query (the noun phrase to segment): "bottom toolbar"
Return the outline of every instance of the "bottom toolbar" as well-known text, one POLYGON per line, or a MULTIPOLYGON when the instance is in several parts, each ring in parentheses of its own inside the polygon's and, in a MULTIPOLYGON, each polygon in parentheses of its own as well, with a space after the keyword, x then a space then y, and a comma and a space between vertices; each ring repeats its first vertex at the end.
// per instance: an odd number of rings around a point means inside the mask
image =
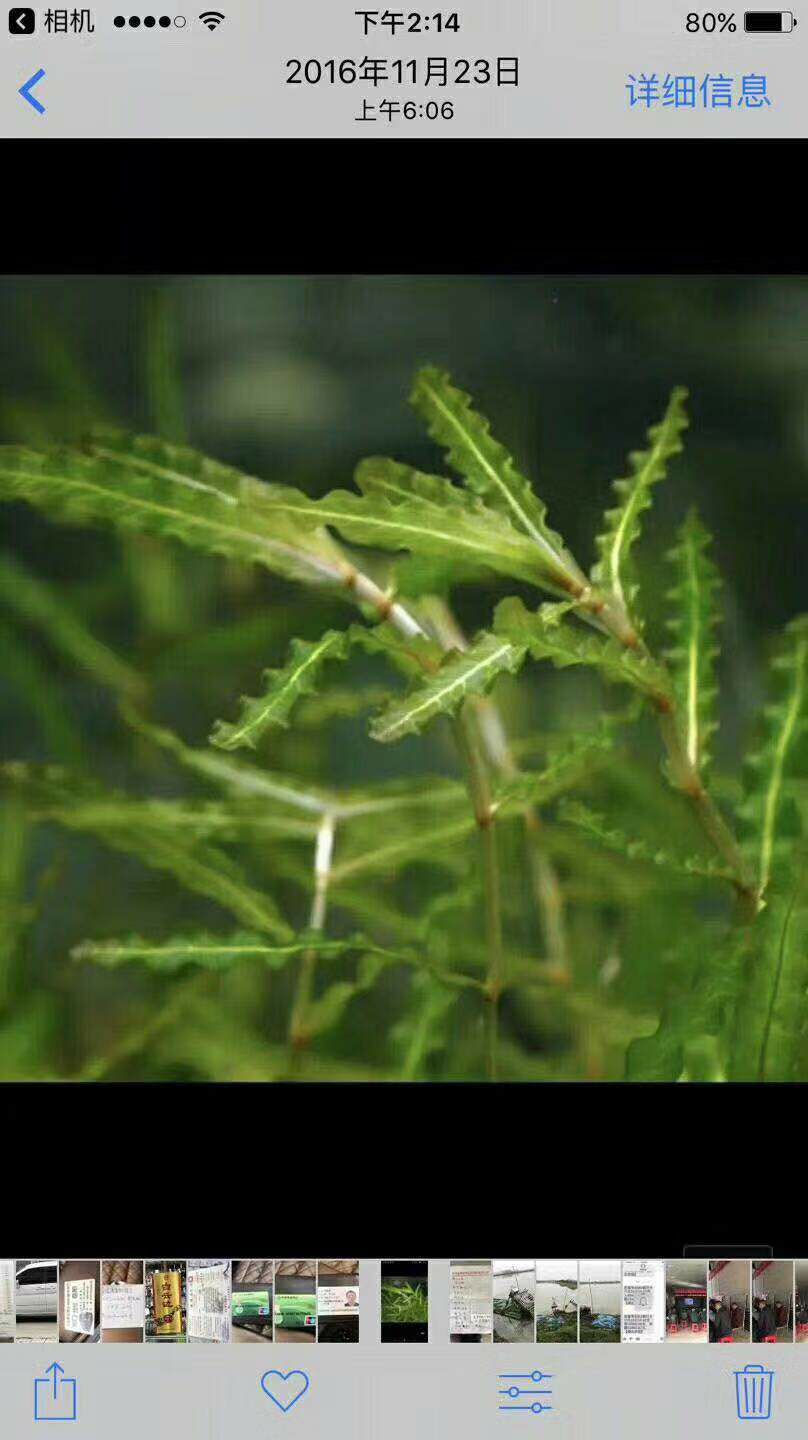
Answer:
POLYGON ((4 1434, 17 1438, 53 1421, 74 1426, 86 1440, 173 1440, 179 1435, 205 1440, 296 1435, 307 1440, 434 1440, 452 1433, 464 1440, 495 1440, 500 1432, 528 1433, 548 1426, 557 1437, 606 1440, 681 1440, 681 1436, 733 1436, 740 1421, 766 1422, 782 1436, 803 1436, 808 1379, 795 1346, 761 1355, 749 1345, 730 1350, 696 1346, 674 1358, 667 1347, 569 1348, 515 1346, 473 1353, 448 1345, 423 1349, 392 1345, 372 1353, 358 1346, 344 1355, 332 1348, 312 1350, 292 1343, 288 1350, 271 1352, 231 1346, 205 1351, 189 1347, 175 1355, 158 1346, 107 1353, 87 1345, 67 1353, 61 1346, 56 1360, 37 1347, 0 1348, 0 1411, 4 1434))

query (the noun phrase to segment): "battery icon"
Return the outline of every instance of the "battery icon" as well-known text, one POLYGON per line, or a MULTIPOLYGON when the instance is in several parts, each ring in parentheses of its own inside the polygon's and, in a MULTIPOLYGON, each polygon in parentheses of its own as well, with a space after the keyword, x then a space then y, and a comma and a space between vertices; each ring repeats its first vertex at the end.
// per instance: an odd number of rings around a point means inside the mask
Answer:
POLYGON ((794 29, 796 22, 793 12, 785 11, 756 11, 744 13, 744 28, 746 32, 759 34, 768 33, 788 33, 794 29))

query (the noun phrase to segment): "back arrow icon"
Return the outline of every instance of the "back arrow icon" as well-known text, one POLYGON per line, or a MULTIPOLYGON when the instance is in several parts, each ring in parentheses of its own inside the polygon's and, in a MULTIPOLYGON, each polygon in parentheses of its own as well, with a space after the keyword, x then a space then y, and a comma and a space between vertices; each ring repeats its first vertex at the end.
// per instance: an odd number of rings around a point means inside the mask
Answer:
POLYGON ((37 112, 41 114, 45 113, 45 106, 31 93, 36 85, 44 78, 46 73, 44 69, 40 69, 25 82, 20 88, 18 92, 37 112))

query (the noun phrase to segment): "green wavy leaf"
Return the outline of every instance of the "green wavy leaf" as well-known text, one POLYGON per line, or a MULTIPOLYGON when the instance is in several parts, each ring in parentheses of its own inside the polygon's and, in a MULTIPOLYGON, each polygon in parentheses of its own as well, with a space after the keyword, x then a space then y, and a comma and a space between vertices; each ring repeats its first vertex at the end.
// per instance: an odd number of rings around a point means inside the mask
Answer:
POLYGON ((407 551, 424 556, 452 559, 484 566, 493 571, 534 584, 541 582, 542 574, 534 546, 512 526, 503 523, 501 517, 482 506, 477 510, 460 501, 439 505, 416 494, 394 501, 376 489, 364 495, 338 489, 315 501, 298 492, 278 489, 262 505, 262 513, 295 526, 330 526, 350 543, 392 551, 407 551))
POLYGON ((264 672, 264 692, 258 698, 242 697, 240 717, 236 722, 217 721, 210 736, 210 743, 225 751, 245 747, 254 748, 267 729, 276 726, 287 727, 294 707, 300 698, 315 691, 321 670, 330 659, 346 659, 350 646, 350 638, 347 632, 330 630, 313 643, 296 639, 292 641, 288 659, 284 667, 264 672))
POLYGON ((711 859, 696 855, 679 856, 642 838, 631 836, 599 814, 578 801, 563 801, 559 811, 559 818, 584 833, 599 845, 630 860, 652 864, 673 874, 692 878, 733 880, 732 872, 711 859))
POLYGON ((688 758, 695 769, 703 773, 709 762, 709 741, 717 726, 715 714, 718 691, 715 682, 715 662, 719 652, 714 633, 720 619, 716 595, 722 583, 717 569, 707 552, 712 540, 699 518, 696 510, 692 508, 680 530, 676 547, 668 554, 677 571, 677 584, 667 593, 667 599, 673 602, 674 612, 666 623, 674 638, 674 644, 665 652, 670 666, 684 732, 684 737, 688 758))
POLYGON ((500 784, 495 791, 494 801, 497 812, 515 805, 545 805, 575 786, 607 762, 614 749, 616 736, 613 727, 604 728, 600 731, 569 736, 548 758, 548 763, 540 772, 522 771, 500 784))
POLYGON ((673 1082, 684 1078, 688 1072, 688 1052, 692 1049, 700 1052, 705 1042, 713 1042, 719 1050, 728 1030, 728 1016, 732 1010, 749 943, 749 931, 745 926, 729 929, 718 926, 703 926, 694 922, 691 931, 685 935, 670 957, 676 981, 676 992, 665 1005, 657 1029, 650 1035, 635 1039, 628 1047, 626 1062, 626 1079, 633 1081, 673 1082))
POLYGON ((789 1081, 805 1079, 808 1071, 805 1055, 806 1023, 808 1019, 808 868, 803 855, 792 865, 782 865, 770 884, 766 906, 751 928, 741 987, 737 1000, 729 1059, 728 1079, 751 1081, 789 1081))
POLYGON ((525 649, 490 634, 482 633, 465 652, 449 652, 436 673, 417 686, 404 698, 396 701, 371 720, 370 731, 371 737, 382 743, 388 743, 421 731, 437 717, 454 714, 469 696, 485 694, 500 674, 518 671, 525 655, 525 649))
POLYGON ((62 523, 106 524, 125 532, 137 531, 175 539, 193 548, 248 563, 257 563, 284 577, 314 583, 344 583, 345 565, 322 526, 295 527, 290 509, 266 511, 266 499, 285 495, 282 487, 265 486, 180 447, 169 447, 145 437, 121 437, 119 444, 106 443, 84 452, 60 448, 41 452, 10 446, 0 447, 0 500, 25 500, 62 523), (163 455, 163 464, 140 453, 143 449, 163 455), (166 463, 166 451, 175 463, 166 463))
POLYGON ((777 698, 763 709, 765 736, 761 747, 746 760, 745 795, 738 812, 747 829, 746 851, 755 859, 760 889, 764 892, 784 847, 804 831, 794 782, 807 774, 805 736, 808 729, 808 614, 794 619, 786 628, 781 647, 772 663, 777 698))
POLYGON ((629 475, 612 483, 619 504, 605 513, 605 528, 595 541, 599 557, 592 570, 592 580, 615 598, 628 614, 632 614, 637 588, 628 573, 630 552, 641 531, 641 514, 651 506, 652 487, 666 475, 668 462, 683 450, 681 435, 689 423, 685 410, 688 390, 678 387, 673 390, 663 420, 648 431, 649 448, 629 454, 629 475))
POLYGON ((293 640, 286 665, 282 669, 264 671, 265 692, 258 698, 243 697, 241 715, 234 724, 218 720, 210 736, 210 742, 219 749, 232 750, 242 747, 254 748, 266 730, 274 726, 288 726, 293 710, 301 698, 314 693, 322 670, 329 661, 346 661, 354 648, 360 648, 373 655, 382 655, 409 678, 439 668, 442 652, 436 643, 421 635, 403 636, 389 621, 375 626, 353 625, 344 631, 329 631, 316 642, 293 640))
MULTIPOLYGON (((366 495, 379 494, 395 504, 407 502, 414 497, 434 504, 440 511, 460 505, 473 515, 482 513, 491 521, 496 513, 484 506, 478 497, 443 477, 424 473, 410 466, 386 457, 368 457, 357 464, 354 476, 358 488, 366 495)), ((483 584, 490 580, 495 572, 488 565, 455 557, 426 555, 410 553, 395 560, 391 577, 397 595, 408 597, 439 594, 446 595, 459 584, 483 584)), ((497 522, 501 522, 508 534, 513 531, 506 517, 496 515, 497 522)))
POLYGON ((334 1026, 353 997, 372 989, 382 972, 392 966, 405 966, 424 973, 451 992, 482 989, 482 982, 475 977, 444 970, 426 954, 411 948, 395 949, 379 945, 360 933, 341 939, 330 939, 317 932, 305 932, 285 944, 269 945, 260 934, 241 932, 224 938, 202 932, 157 942, 137 936, 101 941, 85 941, 72 950, 74 961, 91 963, 107 968, 116 968, 131 963, 139 963, 162 974, 173 974, 188 967, 224 972, 246 961, 259 961, 272 970, 282 969, 290 959, 303 953, 316 954, 320 960, 339 959, 354 953, 359 957, 354 979, 334 981, 313 1002, 306 1014, 306 1030, 310 1037, 334 1026))
POLYGON ((265 488, 264 482, 192 449, 187 446, 170 442, 158 436, 135 434, 117 427, 99 425, 93 428, 86 449, 101 460, 117 463, 125 468, 158 479, 176 487, 217 496, 227 501, 244 502, 261 495, 265 488))
POLYGON ((203 932, 186 937, 180 936, 164 941, 153 941, 137 936, 105 941, 86 941, 73 949, 72 958, 78 961, 88 961, 110 968, 137 961, 163 973, 171 973, 191 965, 207 969, 223 970, 248 960, 258 960, 273 969, 280 969, 291 959, 304 952, 313 952, 325 959, 336 958, 351 953, 375 954, 392 962, 411 958, 409 953, 385 949, 357 934, 345 939, 328 939, 318 932, 305 932, 287 944, 271 945, 259 934, 240 932, 228 937, 220 937, 203 932))
POLYGON ((660 708, 669 708, 672 697, 670 680, 665 669, 644 653, 620 645, 617 641, 590 634, 562 619, 567 606, 542 605, 537 612, 528 611, 521 599, 510 597, 498 603, 493 624, 495 634, 530 652, 533 659, 547 659, 558 668, 584 664, 598 669, 607 680, 628 684, 643 694, 660 708))
MULTIPOLYGON (((354 477, 358 489, 365 495, 380 494, 394 503, 406 503, 415 498, 434 504, 441 509, 459 507, 472 514, 491 515, 491 510, 477 495, 457 485, 446 477, 430 474, 388 457, 372 456, 361 460, 355 468, 354 477)), ((498 514, 497 519, 513 529, 507 518, 498 514)))
POLYGON ((585 578, 558 534, 549 528, 546 521, 546 507, 534 492, 529 481, 517 468, 511 455, 490 433, 489 421, 473 409, 471 397, 452 385, 449 375, 434 367, 424 367, 416 373, 410 402, 426 422, 431 437, 445 449, 447 462, 463 476, 470 488, 485 499, 492 508, 508 516, 509 520, 528 536, 539 554, 545 577, 562 592, 578 593, 586 584, 585 578))

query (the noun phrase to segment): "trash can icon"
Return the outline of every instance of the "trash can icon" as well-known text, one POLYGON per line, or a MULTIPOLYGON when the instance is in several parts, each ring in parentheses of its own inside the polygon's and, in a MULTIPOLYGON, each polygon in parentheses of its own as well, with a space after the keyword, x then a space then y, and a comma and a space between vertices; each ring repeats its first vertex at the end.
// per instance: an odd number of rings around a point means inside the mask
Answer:
POLYGON ((737 1412, 738 1420, 766 1420, 771 1419, 774 1372, 759 1364, 748 1364, 741 1370, 735 1371, 737 1412))

